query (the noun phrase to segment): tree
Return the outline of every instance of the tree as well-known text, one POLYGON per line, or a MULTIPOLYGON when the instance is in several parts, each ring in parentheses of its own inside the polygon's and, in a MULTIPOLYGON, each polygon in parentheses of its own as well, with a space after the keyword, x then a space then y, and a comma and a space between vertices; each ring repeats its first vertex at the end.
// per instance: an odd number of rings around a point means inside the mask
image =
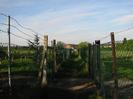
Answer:
POLYGON ((39 58, 40 54, 39 51, 40 53, 39 48, 39 39, 38 35, 35 35, 34 41, 33 42, 29 40, 28 43, 28 44, 30 48, 35 50, 34 55, 34 60, 37 66, 39 63, 39 58))
POLYGON ((56 45, 57 48, 60 49, 64 48, 64 42, 60 41, 58 41, 56 45))
POLYGON ((124 38, 123 40, 123 44, 126 44, 127 42, 127 38, 124 38))
POLYGON ((86 42, 82 42, 78 44, 79 55, 85 62, 86 60, 87 55, 88 47, 90 43, 86 42))
POLYGON ((34 43, 35 47, 38 47, 39 45, 39 39, 38 35, 35 35, 34 43))
POLYGON ((28 44, 30 49, 34 48, 34 42, 33 42, 29 40, 28 39, 28 44))
POLYGON ((82 42, 78 44, 78 48, 80 49, 81 48, 87 48, 89 43, 87 42, 82 42))
POLYGON ((35 50, 35 54, 34 58, 35 56, 35 61, 38 66, 39 64, 39 55, 40 57, 39 48, 39 39, 38 35, 35 35, 34 44, 35 50))
POLYGON ((0 65, 2 62, 1 63, 2 59, 6 57, 7 56, 6 52, 0 49, 0 65))
POLYGON ((64 43, 62 41, 58 41, 56 45, 56 49, 54 51, 54 67, 55 65, 54 71, 57 72, 58 67, 59 69, 60 64, 63 60, 63 56, 64 52, 63 54, 64 50, 64 43))

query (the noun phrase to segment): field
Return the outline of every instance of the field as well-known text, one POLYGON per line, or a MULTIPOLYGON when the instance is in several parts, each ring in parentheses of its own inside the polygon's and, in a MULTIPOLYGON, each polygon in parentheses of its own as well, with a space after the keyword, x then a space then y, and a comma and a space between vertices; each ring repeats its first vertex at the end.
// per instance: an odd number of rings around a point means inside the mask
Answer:
MULTIPOLYGON (((128 51, 124 50, 120 49, 122 50, 117 50, 116 48, 116 63, 117 61, 116 65, 118 68, 117 67, 118 78, 127 79, 133 80, 133 56, 132 52, 133 54, 132 50, 128 51)), ((111 48, 101 48, 101 55, 102 69, 104 76, 105 79, 111 79, 112 77, 112 70, 111 72, 112 68, 112 52, 111 48)))
MULTIPOLYGON (((12 48, 11 59, 11 73, 13 88, 14 92, 16 92, 16 90, 20 90, 23 86, 23 91, 18 91, 18 96, 15 97, 23 97, 19 92, 20 92, 26 95, 25 96, 29 97, 29 95, 33 92, 31 91, 36 92, 35 90, 37 90, 42 91, 37 87, 38 81, 38 72, 41 61, 42 53, 39 54, 39 63, 38 63, 35 49, 32 49, 24 47, 25 48, 12 48), (29 93, 25 90, 30 90, 31 92, 31 93, 29 93)), ((59 68, 57 73, 55 74, 53 70, 54 66, 54 58, 52 50, 48 50, 47 62, 47 66, 48 80, 54 83, 58 83, 51 80, 55 77, 59 79, 77 78, 78 79, 83 78, 88 79, 89 75, 88 66, 88 60, 86 59, 89 59, 86 53, 88 49, 80 50, 80 53, 78 50, 74 51, 71 52, 70 50, 65 52, 66 53, 69 53, 69 58, 68 58, 67 54, 65 60, 62 59, 63 54, 59 52, 63 52, 59 49, 56 54, 57 59, 56 64, 59 68)), ((122 82, 120 83, 125 83, 122 81, 128 80, 132 81, 133 79, 133 53, 131 49, 130 50, 120 49, 116 47, 116 57, 117 55, 116 62, 118 78, 118 80, 122 82)), ((100 47, 100 63, 102 79, 102 82, 111 81, 113 80, 112 65, 112 49, 108 47, 109 48, 100 47)), ((0 75, 1 73, 0 79, 2 87, 8 88, 8 60, 6 50, 8 49, 4 48, 3 47, 3 51, 5 52, 5 56, 4 54, 1 59, 0 70, 0 75)), ((51 89, 47 88, 45 89, 50 91, 57 90, 52 88, 51 89)), ((96 96, 93 93, 94 97, 90 99, 92 99, 96 96)), ((57 85, 61 82, 59 80, 59 82, 57 85)), ((121 86, 122 84, 118 85, 121 86)))

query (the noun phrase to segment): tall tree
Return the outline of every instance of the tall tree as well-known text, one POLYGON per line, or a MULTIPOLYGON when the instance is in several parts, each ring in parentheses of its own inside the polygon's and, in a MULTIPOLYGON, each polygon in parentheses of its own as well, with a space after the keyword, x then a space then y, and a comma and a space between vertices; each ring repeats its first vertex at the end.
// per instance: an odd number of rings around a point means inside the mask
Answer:
POLYGON ((64 48, 64 42, 60 41, 58 41, 56 45, 58 49, 60 49, 64 48))
POLYGON ((82 42, 78 44, 78 48, 80 49, 81 48, 87 48, 89 43, 87 42, 82 42))
POLYGON ((86 61, 87 55, 88 47, 90 43, 86 42, 82 42, 78 44, 79 56, 85 61, 86 61))
POLYGON ((39 51, 40 53, 39 48, 39 39, 38 35, 35 35, 34 41, 33 42, 29 40, 28 43, 28 44, 30 48, 35 50, 34 55, 34 60, 37 66, 38 64, 39 66, 39 58, 40 54, 39 51))
POLYGON ((127 38, 124 38, 123 40, 123 44, 127 43, 127 38))
POLYGON ((39 48, 39 39, 38 35, 35 35, 34 44, 35 50, 35 54, 34 58, 35 56, 35 61, 38 66, 39 64, 39 55, 40 57, 39 48))

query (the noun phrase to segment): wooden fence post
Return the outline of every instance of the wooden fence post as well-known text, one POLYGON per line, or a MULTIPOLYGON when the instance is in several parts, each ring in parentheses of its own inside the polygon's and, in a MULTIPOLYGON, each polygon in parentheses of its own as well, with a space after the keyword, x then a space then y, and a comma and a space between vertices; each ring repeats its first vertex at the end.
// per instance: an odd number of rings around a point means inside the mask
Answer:
POLYGON ((57 60, 56 56, 57 58, 56 53, 56 40, 53 40, 53 44, 54 56, 54 73, 58 72, 57 71, 57 65, 56 58, 57 60))
POLYGON ((102 99, 103 98, 101 93, 102 91, 101 84, 102 86, 101 75, 101 69, 100 56, 100 40, 96 40, 95 43, 96 48, 95 46, 96 50, 96 68, 95 66, 96 72, 96 76, 97 90, 97 99, 102 99))
POLYGON ((94 76, 92 76, 94 81, 96 81, 96 72, 97 62, 96 58, 97 60, 97 55, 96 50, 97 52, 96 48, 96 44, 94 43, 93 42, 93 46, 92 59, 92 72, 93 70, 92 75, 94 76))
POLYGON ((93 62, 94 58, 94 44, 90 46, 89 53, 90 54, 89 57, 89 79, 94 80, 94 60, 93 62))
POLYGON ((100 40, 96 40, 95 42, 96 46, 96 50, 98 50, 96 52, 97 56, 96 54, 97 58, 96 56, 97 60, 96 58, 97 62, 97 64, 96 62, 97 66, 96 69, 97 67, 97 77, 98 75, 97 79, 100 84, 101 84, 101 70, 100 57, 100 40))
POLYGON ((110 33, 111 37, 111 41, 112 51, 112 62, 113 60, 112 69, 113 74, 114 86, 114 90, 113 99, 118 99, 118 83, 117 72, 116 59, 116 54, 115 45, 115 41, 114 32, 112 32, 110 33))
POLYGON ((43 53, 41 67, 42 67, 41 70, 42 68, 41 72, 42 70, 41 76, 42 74, 41 79, 41 86, 43 87, 47 85, 47 55, 48 41, 48 36, 46 36, 48 35, 44 36, 44 42, 43 53))
POLYGON ((88 69, 89 75, 89 79, 93 79, 92 78, 91 74, 92 76, 92 70, 91 72, 92 68, 92 64, 91 60, 92 56, 91 58, 92 55, 91 53, 92 51, 91 47, 92 49, 92 47, 89 43, 88 45, 88 69))

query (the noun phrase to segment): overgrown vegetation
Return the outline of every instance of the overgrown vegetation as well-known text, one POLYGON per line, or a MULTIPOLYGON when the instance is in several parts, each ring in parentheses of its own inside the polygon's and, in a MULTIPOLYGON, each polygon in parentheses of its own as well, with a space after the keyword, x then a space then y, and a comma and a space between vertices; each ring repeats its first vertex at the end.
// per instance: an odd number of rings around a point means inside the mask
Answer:
MULTIPOLYGON (((124 39, 123 42, 119 43, 116 44, 116 50, 117 62, 116 64, 118 68, 117 71, 118 69, 118 77, 124 79, 129 79, 133 80, 133 53, 132 55, 133 51, 133 40, 128 40, 124 39)), ((101 55, 102 59, 101 57, 102 66, 103 76, 105 80, 110 80, 112 77, 112 52, 110 47, 101 47, 101 55)))
MULTIPOLYGON (((60 66, 59 70, 64 72, 68 72, 70 75, 79 77, 81 76, 83 77, 88 76, 88 67, 86 66, 87 58, 86 60, 87 55, 86 53, 88 49, 88 44, 87 42, 83 42, 78 45, 76 50, 72 50, 70 57, 67 59, 63 60, 62 55, 65 53, 67 53, 65 49, 63 48, 63 44, 62 42, 58 42, 57 53, 57 63, 61 63, 60 66)), ((38 55, 40 56, 36 56, 38 48, 30 47, 19 47, 15 46, 17 47, 12 47, 11 59, 12 63, 11 66, 12 72, 27 71, 38 71, 38 67, 39 68, 36 64, 37 60, 36 61, 36 57, 39 57, 39 60, 41 60, 41 54, 40 54, 38 55)), ((125 78, 133 80, 133 51, 133 40, 126 40, 126 39, 121 43, 117 43, 116 46, 117 58, 118 74, 119 78, 125 78)), ((112 51, 111 47, 103 47, 102 45, 101 50, 101 59, 102 73, 105 80, 110 80, 112 77, 112 51)), ((1 47, 0 52, 0 72, 7 72, 8 69, 7 68, 8 61, 7 56, 7 48, 5 47, 1 47)), ((51 72, 52 72, 53 64, 54 64, 52 50, 50 51, 49 49, 48 60, 48 69, 49 67, 51 72)), ((40 51, 39 52, 41 53, 42 49, 42 47, 40 47, 40 51)))
POLYGON ((87 68, 84 60, 80 57, 79 56, 77 51, 75 52, 73 52, 70 57, 70 58, 65 61, 61 64, 61 66, 60 70, 61 70, 70 74, 70 76, 75 77, 87 77, 88 73, 88 69, 87 68))
MULTIPOLYGON (((11 71, 13 72, 32 71, 37 71, 37 68, 39 67, 35 66, 34 61, 34 55, 35 51, 34 49, 30 49, 27 47, 12 47, 11 60, 11 71)), ((1 72, 7 72, 8 68, 7 70, 8 66, 8 61, 6 51, 6 47, 5 50, 4 50, 1 58, 0 71, 1 72)))

